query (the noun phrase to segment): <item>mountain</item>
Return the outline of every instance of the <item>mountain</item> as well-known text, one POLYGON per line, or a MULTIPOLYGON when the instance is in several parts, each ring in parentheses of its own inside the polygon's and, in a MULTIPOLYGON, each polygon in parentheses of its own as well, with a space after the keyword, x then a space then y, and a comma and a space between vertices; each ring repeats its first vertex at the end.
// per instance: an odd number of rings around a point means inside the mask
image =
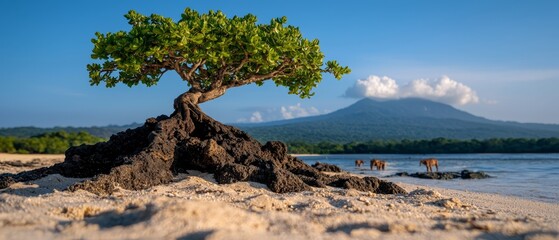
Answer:
MULTIPOLYGON (((323 142, 344 143, 357 141, 361 142, 375 140, 431 139, 440 137, 452 139, 522 138, 536 138, 559 137, 559 125, 551 124, 524 123, 489 120, 457 109, 449 105, 422 99, 413 98, 385 101, 374 100, 365 98, 347 107, 328 114, 294 119, 253 124, 233 124, 261 141, 277 140, 292 142, 301 141, 311 143, 323 142)), ((27 137, 55 131, 77 132, 84 131, 99 137, 108 138, 113 134, 131 128, 138 128, 141 124, 134 123, 127 125, 112 125, 100 127, 65 127, 43 128, 30 127, 0 128, 0 136, 8 136, 27 137)))
POLYGON ((534 138, 559 137, 559 125, 495 121, 473 115, 445 104, 422 99, 413 98, 384 101, 373 100, 365 98, 347 107, 328 114, 316 116, 256 124, 242 124, 236 125, 261 141, 275 140, 290 141, 319 142, 323 141, 343 143, 356 141, 417 139, 431 139, 440 137, 454 139, 521 138, 534 138))
POLYGON ((134 122, 133 124, 123 125, 111 125, 99 127, 96 126, 92 127, 57 127, 49 128, 27 127, 1 128, 0 129, 0 136, 28 137, 51 132, 64 131, 71 133, 84 131, 89 133, 95 136, 108 139, 112 134, 129 129, 130 128, 136 128, 142 125, 134 122))

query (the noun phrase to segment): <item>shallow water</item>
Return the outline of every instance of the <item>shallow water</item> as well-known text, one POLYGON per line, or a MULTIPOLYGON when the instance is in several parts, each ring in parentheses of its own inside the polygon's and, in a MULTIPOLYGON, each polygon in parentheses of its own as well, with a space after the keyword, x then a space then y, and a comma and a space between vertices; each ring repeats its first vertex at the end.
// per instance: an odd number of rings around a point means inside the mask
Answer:
POLYGON ((404 171, 409 173, 422 172, 426 170, 425 166, 419 166, 420 159, 433 157, 439 159, 439 171, 460 171, 466 169, 473 171, 483 171, 494 177, 486 179, 475 179, 465 180, 461 179, 445 180, 434 180, 405 177, 393 177, 385 179, 391 181, 462 190, 492 193, 514 196, 548 202, 559 203, 559 154, 443 154, 421 155, 397 154, 337 154, 331 155, 302 156, 298 157, 310 165, 318 161, 337 165, 346 171, 379 177, 384 177, 395 173, 404 171), (371 171, 369 161, 373 158, 381 159, 387 161, 386 171, 371 171), (365 160, 365 165, 360 168, 355 167, 354 162, 357 158, 365 160))

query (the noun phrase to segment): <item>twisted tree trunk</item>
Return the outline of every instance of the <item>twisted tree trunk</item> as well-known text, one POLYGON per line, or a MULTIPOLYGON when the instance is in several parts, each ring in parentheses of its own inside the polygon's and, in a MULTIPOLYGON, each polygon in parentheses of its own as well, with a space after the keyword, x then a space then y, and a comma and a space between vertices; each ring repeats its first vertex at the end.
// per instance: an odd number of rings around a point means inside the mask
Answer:
POLYGON ((318 187, 333 186, 382 193, 405 193, 403 189, 396 185, 371 177, 362 178, 346 175, 329 176, 322 173, 294 157, 287 154, 287 147, 282 142, 268 142, 263 145, 239 129, 219 123, 202 112, 198 106, 199 103, 224 93, 225 90, 209 94, 192 91, 180 95, 175 101, 175 112, 169 116, 162 116, 147 119, 144 125, 135 129, 129 129, 112 136, 109 141, 92 145, 84 145, 67 149, 65 161, 48 168, 43 168, 17 174, 5 174, 0 176, 0 188, 6 187, 15 182, 32 180, 56 173, 69 177, 92 178, 70 187, 70 190, 82 189, 98 194, 110 194, 118 187, 134 190, 145 189, 156 185, 171 182, 173 175, 190 169, 213 173, 218 183, 232 183, 238 181, 253 181, 266 184, 272 191, 282 193, 309 190, 311 186, 318 187))

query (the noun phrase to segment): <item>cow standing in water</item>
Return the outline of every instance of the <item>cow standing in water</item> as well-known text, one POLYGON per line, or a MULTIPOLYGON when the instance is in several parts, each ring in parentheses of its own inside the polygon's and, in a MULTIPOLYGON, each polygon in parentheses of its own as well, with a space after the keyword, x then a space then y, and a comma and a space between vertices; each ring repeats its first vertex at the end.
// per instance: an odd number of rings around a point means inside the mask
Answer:
POLYGON ((371 166, 370 167, 372 171, 374 166, 378 170, 384 170, 385 168, 386 162, 381 160, 376 159, 372 159, 370 162, 371 166))
POLYGON ((435 166, 436 168, 437 173, 438 171, 438 160, 434 158, 428 158, 430 159, 426 159, 420 160, 419 165, 420 167, 422 164, 426 166, 427 173, 428 172, 432 172, 432 166, 435 166))
POLYGON ((357 167, 361 167, 362 164, 363 166, 364 162, 364 161, 360 159, 356 160, 355 161, 355 166, 357 167))

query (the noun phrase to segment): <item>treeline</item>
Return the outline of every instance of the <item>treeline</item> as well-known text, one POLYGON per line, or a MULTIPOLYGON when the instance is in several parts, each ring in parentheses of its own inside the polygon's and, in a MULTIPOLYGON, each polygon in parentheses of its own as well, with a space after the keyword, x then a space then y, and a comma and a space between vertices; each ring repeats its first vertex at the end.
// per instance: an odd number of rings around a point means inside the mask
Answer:
MULTIPOLYGON (((507 139, 496 138, 484 140, 460 140, 441 138, 436 138, 429 140, 403 140, 399 141, 391 140, 377 140, 365 142, 353 142, 344 144, 325 142, 316 143, 298 142, 287 142, 289 152, 295 154, 346 154, 371 153, 416 154, 457 153, 559 153, 559 138, 542 138, 538 139, 516 138, 505 138, 507 139)), ((4 137, 0 136, 0 152, 7 153, 37 153, 58 154, 63 153, 70 147, 85 144, 94 144, 99 142, 106 141, 106 139, 94 136, 86 132, 70 133, 63 131, 45 133, 27 138, 11 137, 4 137)))
POLYGON ((441 138, 437 138, 430 140, 415 140, 385 141, 353 142, 345 144, 322 142, 315 144, 311 144, 303 142, 287 142, 289 152, 296 154, 343 154, 366 153, 382 153, 405 154, 424 154, 447 153, 559 153, 559 138, 543 138, 539 139, 511 138, 501 139, 497 138, 484 140, 457 140, 441 138))
POLYGON ((83 144, 94 144, 99 142, 106 141, 106 139, 94 136, 86 132, 69 133, 64 131, 56 131, 58 132, 45 133, 27 138, 11 137, 4 137, 0 136, 0 152, 7 153, 35 153, 58 154, 64 153, 69 147, 82 145, 83 144))
POLYGON ((63 131, 69 133, 73 133, 86 132, 94 136, 105 138, 110 138, 110 136, 114 134, 119 132, 124 131, 130 128, 135 128, 140 126, 142 124, 134 123, 127 125, 111 125, 99 127, 57 127, 49 128, 27 127, 0 128, 0 136, 11 136, 21 138, 27 138, 38 135, 46 133, 59 132, 63 131))

